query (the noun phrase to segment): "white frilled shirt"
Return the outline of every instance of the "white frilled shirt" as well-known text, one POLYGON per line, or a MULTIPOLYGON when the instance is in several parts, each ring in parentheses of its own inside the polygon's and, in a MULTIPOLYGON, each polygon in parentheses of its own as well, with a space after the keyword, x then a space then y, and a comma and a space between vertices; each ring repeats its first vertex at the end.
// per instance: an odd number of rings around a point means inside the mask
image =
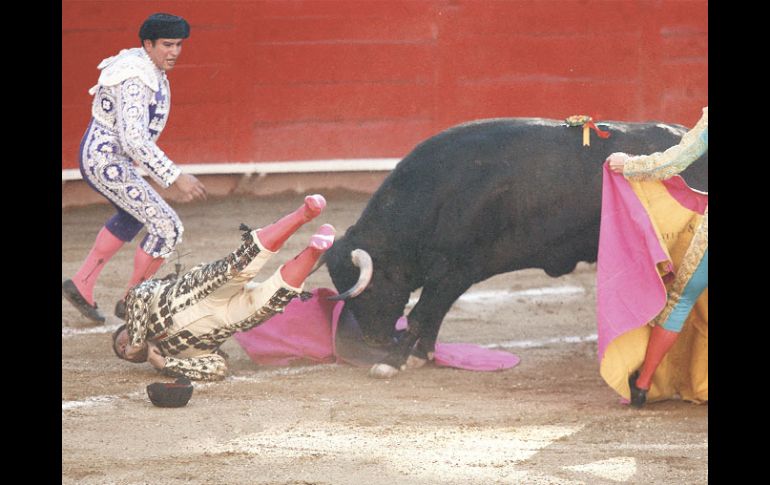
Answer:
POLYGON ((144 167, 151 177, 165 189, 175 182, 181 171, 155 143, 166 124, 170 110, 170 86, 164 71, 156 67, 142 47, 122 50, 115 56, 104 59, 98 66, 101 71, 98 83, 88 91, 93 97, 92 110, 93 122, 90 128, 99 130, 99 138, 105 142, 104 146, 114 150, 109 156, 124 158, 144 167))

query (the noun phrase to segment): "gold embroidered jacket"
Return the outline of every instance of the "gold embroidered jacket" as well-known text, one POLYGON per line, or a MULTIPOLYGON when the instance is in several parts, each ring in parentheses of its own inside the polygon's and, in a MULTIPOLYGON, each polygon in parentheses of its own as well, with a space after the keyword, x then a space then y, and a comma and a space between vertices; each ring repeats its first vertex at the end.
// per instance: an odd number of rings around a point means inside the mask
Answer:
POLYGON ((253 231, 244 234, 244 240, 240 247, 224 258, 211 263, 196 266, 176 280, 149 280, 133 288, 128 294, 126 322, 130 345, 137 345, 147 341, 153 342, 167 359, 162 373, 171 376, 183 376, 197 380, 216 380, 224 378, 227 372, 226 361, 218 347, 237 331, 245 331, 262 323, 277 313, 282 312, 289 301, 301 292, 301 288, 294 288, 284 283, 279 270, 260 284, 248 284, 273 253, 262 248, 253 231))

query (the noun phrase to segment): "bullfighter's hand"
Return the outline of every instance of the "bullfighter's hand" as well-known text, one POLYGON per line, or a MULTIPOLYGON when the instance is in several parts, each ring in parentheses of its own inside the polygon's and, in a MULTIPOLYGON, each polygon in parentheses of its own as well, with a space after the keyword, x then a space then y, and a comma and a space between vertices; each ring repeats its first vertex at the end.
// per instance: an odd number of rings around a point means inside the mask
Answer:
POLYGON ((189 201, 196 199, 205 200, 207 197, 207 192, 204 184, 191 174, 181 173, 173 184, 182 192, 185 201, 189 201))
POLYGON ((160 370, 164 368, 166 363, 166 359, 160 352, 157 346, 152 343, 148 343, 148 362, 156 369, 160 370))
POLYGON ((609 162, 609 167, 613 172, 618 173, 623 173, 623 169, 625 164, 630 157, 628 154, 621 152, 616 152, 608 156, 605 162, 609 162))

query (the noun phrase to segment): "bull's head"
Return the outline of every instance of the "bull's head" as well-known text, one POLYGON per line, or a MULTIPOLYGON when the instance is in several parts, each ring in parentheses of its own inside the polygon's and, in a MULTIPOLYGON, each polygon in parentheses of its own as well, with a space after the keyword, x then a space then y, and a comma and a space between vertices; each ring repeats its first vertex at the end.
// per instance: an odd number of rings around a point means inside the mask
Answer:
POLYGON ((364 291, 371 281, 373 273, 373 263, 370 254, 362 249, 355 249, 350 253, 352 265, 359 269, 359 276, 354 286, 334 297, 328 298, 331 300, 346 300, 350 298, 354 298, 364 291))
POLYGON ((404 291, 396 291, 398 285, 389 279, 387 270, 375 268, 376 258, 360 247, 353 247, 341 238, 326 254, 325 261, 330 275, 335 286, 340 293, 335 299, 345 301, 345 306, 339 321, 355 326, 360 330, 364 342, 371 346, 380 347, 387 346, 393 342, 395 321, 402 315, 408 295, 408 290, 405 298, 396 296, 404 291))

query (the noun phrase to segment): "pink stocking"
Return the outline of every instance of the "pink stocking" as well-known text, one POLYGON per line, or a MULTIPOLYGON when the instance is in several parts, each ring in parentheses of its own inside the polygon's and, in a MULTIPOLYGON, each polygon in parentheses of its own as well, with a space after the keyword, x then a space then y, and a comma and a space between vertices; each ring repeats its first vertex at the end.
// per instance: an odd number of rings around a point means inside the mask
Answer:
POLYGON ((106 264, 123 245, 124 241, 114 236, 106 227, 102 227, 96 238, 95 242, 86 259, 72 279, 73 282, 80 293, 86 300, 89 304, 94 305, 93 290, 96 282, 101 271, 106 264))
POLYGON ((335 230, 333 226, 329 224, 324 224, 319 229, 317 233, 311 237, 310 244, 298 255, 293 259, 285 264, 281 269, 281 276, 288 285, 296 288, 300 287, 321 255, 333 245, 335 230))

